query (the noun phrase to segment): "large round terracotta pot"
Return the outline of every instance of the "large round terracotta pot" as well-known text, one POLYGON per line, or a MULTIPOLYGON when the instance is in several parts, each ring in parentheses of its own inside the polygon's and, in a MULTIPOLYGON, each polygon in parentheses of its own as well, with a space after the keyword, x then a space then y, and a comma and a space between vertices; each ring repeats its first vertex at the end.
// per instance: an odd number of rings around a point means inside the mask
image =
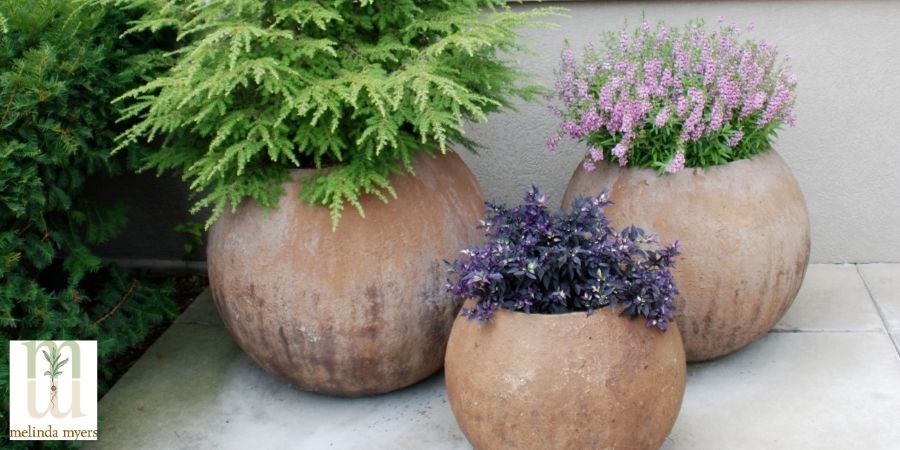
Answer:
POLYGON ((447 350, 445 369, 447 392, 451 407, 462 431, 475 449, 658 449, 671 430, 680 409, 685 386, 685 359, 681 337, 675 324, 666 332, 647 327, 645 319, 630 320, 604 308, 588 316, 583 312, 554 315, 544 315, 498 310, 493 321, 482 326, 464 317, 458 318, 453 328, 447 350))
POLYGON ((613 226, 620 227, 634 223, 659 236, 664 244, 680 239, 682 252, 673 271, 681 295, 676 301, 676 319, 683 337, 688 361, 702 361, 725 355, 741 348, 767 333, 786 312, 799 290, 808 263, 810 244, 810 226, 804 198, 788 166, 773 149, 754 157, 707 169, 686 169, 677 173, 658 176, 655 171, 602 164, 593 173, 578 168, 572 177, 563 200, 566 206, 578 195, 594 195, 608 188, 613 205, 606 210, 613 226))
MULTIPOLYGON (((471 172, 455 152, 440 156, 420 155, 414 162, 415 176, 398 176, 391 179, 398 197, 386 203, 370 195, 360 198, 366 217, 362 218, 352 209, 346 210, 335 232, 327 208, 298 201, 298 181, 287 182, 277 210, 267 212, 251 201, 243 202, 235 213, 223 213, 210 230, 207 254, 210 285, 219 313, 238 345, 264 370, 284 378, 301 389, 337 395, 353 396, 382 393, 405 387, 431 375, 442 366, 446 342, 460 303, 445 293, 446 273, 442 260, 455 258, 460 249, 481 243, 477 227, 483 215, 483 197, 471 172)), ((309 171, 296 171, 295 180, 308 175, 309 171)))

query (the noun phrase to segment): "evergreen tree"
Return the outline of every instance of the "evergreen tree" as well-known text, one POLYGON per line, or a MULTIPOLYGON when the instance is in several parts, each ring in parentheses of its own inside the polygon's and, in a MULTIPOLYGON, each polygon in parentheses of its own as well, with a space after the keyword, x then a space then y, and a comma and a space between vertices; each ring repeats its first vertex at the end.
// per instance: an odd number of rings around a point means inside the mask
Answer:
MULTIPOLYGON (((98 340, 101 393, 110 371, 104 362, 143 339, 149 327, 176 313, 170 285, 157 285, 114 268, 106 269, 88 246, 113 237, 125 224, 124 207, 93 204, 81 195, 87 177, 119 173, 124 163, 110 156, 118 132, 111 100, 139 83, 139 75, 149 69, 157 55, 146 50, 157 43, 135 36, 126 40, 118 39, 129 18, 121 10, 91 5, 79 0, 0 0, 0 225, 0 357, 0 424, 4 438, 8 434, 9 340, 81 339, 98 340)), ((66 442, 8 442, 3 445, 66 446, 66 442)))
POLYGON ((161 171, 178 169, 201 197, 193 210, 213 209, 209 224, 228 206, 235 208, 242 199, 251 198, 264 207, 274 207, 292 167, 329 169, 303 182, 301 197, 330 208, 335 227, 346 203, 363 212, 358 199, 367 192, 386 200, 394 194, 387 177, 393 173, 411 171, 412 158, 419 152, 445 152, 451 143, 475 150, 476 144, 464 136, 465 121, 483 122, 489 113, 510 107, 512 97, 531 98, 539 89, 517 84, 521 71, 503 57, 521 50, 515 28, 538 24, 537 18, 556 12, 548 8, 518 13, 511 11, 504 0, 118 0, 122 4, 148 11, 132 28, 132 32, 176 30, 181 47, 170 55, 174 63, 164 74, 123 96, 124 116, 139 121, 119 138, 121 147, 145 140, 160 140, 160 149, 149 156, 146 167, 161 171))

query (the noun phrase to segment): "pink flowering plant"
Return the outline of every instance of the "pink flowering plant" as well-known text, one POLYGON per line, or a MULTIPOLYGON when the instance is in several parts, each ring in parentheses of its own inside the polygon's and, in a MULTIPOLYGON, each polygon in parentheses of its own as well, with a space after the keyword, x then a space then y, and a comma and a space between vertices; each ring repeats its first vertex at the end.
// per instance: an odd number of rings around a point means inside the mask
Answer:
POLYGON ((720 18, 718 28, 710 31, 700 19, 689 23, 683 28, 670 27, 661 22, 652 28, 645 20, 640 27, 630 32, 627 25, 618 33, 608 32, 601 47, 586 46, 581 62, 567 43, 557 75, 556 93, 563 106, 551 108, 561 119, 560 130, 547 141, 547 148, 553 152, 563 136, 586 143, 589 149, 583 167, 590 171, 601 161, 655 169, 659 172, 675 173, 687 167, 707 167, 749 158, 768 149, 782 124, 793 125, 796 80, 783 59, 779 59, 777 47, 762 41, 744 40, 739 26, 726 23, 720 18))

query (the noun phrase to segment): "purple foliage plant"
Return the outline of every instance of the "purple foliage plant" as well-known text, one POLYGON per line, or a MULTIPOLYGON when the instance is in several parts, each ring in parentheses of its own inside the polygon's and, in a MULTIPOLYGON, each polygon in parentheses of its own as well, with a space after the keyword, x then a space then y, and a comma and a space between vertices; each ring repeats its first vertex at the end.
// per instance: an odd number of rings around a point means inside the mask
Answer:
POLYGON ((604 307, 619 308, 621 315, 633 318, 642 317, 649 326, 665 331, 672 318, 674 300, 678 293, 671 271, 678 253, 678 242, 666 247, 660 246, 655 238, 634 225, 618 231, 611 227, 603 209, 611 204, 606 192, 594 197, 581 197, 574 201, 570 212, 551 212, 547 206, 548 199, 534 186, 525 196, 523 204, 511 207, 487 203, 484 226, 486 245, 462 251, 464 257, 448 264, 450 275, 448 291, 458 298, 475 299, 474 308, 464 308, 462 314, 481 323, 491 320, 494 312, 500 308, 528 313, 557 314, 579 311, 590 313, 604 307))

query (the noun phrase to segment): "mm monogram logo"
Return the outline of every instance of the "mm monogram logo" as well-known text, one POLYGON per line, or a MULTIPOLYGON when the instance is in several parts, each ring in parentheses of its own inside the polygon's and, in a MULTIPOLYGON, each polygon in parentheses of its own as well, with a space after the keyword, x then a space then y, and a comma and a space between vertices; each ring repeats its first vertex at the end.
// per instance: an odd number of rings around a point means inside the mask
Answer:
POLYGON ((96 440, 98 436, 97 421, 97 341, 68 341, 10 341, 10 354, 9 363, 10 389, 9 440, 96 440))
POLYGON ((28 412, 31 417, 39 419, 50 413, 54 418, 73 417, 82 417, 86 415, 81 408, 81 353, 78 343, 74 341, 64 341, 60 346, 52 341, 31 341, 21 344, 27 348, 27 375, 28 383, 27 390, 28 412), (42 410, 38 404, 37 390, 39 385, 43 386, 49 382, 49 402, 42 410), (66 411, 61 410, 58 396, 60 388, 68 388, 72 395, 69 407, 66 411), (71 360, 71 385, 65 387, 58 385, 58 378, 62 375, 64 366, 71 360), (41 354, 48 365, 48 369, 44 371, 42 377, 37 378, 38 371, 37 369, 38 363, 41 359, 38 354, 41 354), (61 349, 68 349, 72 358, 62 358, 61 349))

